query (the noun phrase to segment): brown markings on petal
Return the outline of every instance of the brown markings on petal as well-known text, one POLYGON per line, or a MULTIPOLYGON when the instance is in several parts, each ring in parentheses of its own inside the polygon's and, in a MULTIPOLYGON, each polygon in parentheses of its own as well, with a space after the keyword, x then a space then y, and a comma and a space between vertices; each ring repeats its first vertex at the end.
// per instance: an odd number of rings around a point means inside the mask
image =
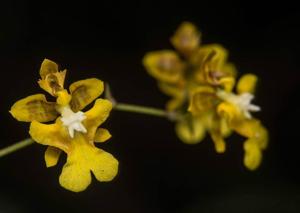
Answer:
POLYGON ((217 86, 220 84, 219 80, 227 75, 223 72, 218 70, 213 70, 213 68, 211 66, 212 61, 215 56, 216 56, 217 52, 214 50, 212 50, 208 55, 203 64, 205 67, 205 69, 206 77, 208 81, 211 80, 211 82, 210 83, 215 86, 217 86))
POLYGON ((47 82, 52 90, 52 93, 55 94, 57 94, 55 93, 63 89, 59 84, 59 82, 57 76, 54 75, 54 74, 50 74, 46 76, 46 78, 47 82))
POLYGON ((157 63, 157 67, 163 72, 170 74, 175 74, 180 71, 181 67, 181 66, 177 59, 172 57, 166 57, 162 56, 158 61, 157 63))
POLYGON ((55 108, 55 103, 50 103, 40 100, 34 100, 27 103, 26 104, 27 108, 29 112, 30 118, 32 120, 44 121, 45 120, 54 120, 58 115, 58 114, 55 108))
POLYGON ((213 56, 214 58, 217 53, 215 50, 212 50, 207 57, 205 62, 209 63, 213 58, 213 56))
POLYGON ((218 81, 222 80, 220 79, 226 76, 224 72, 219 71, 215 71, 211 70, 210 72, 209 70, 209 74, 208 72, 210 78, 212 79, 214 85, 218 85, 221 83, 218 81))
POLYGON ((180 45, 184 48, 196 48, 193 46, 197 46, 198 42, 199 44, 200 36, 197 35, 192 32, 188 32, 190 33, 187 33, 180 35, 179 39, 180 45))
POLYGON ((71 109, 76 112, 80 110, 84 107, 84 103, 88 102, 89 101, 91 97, 88 92, 86 86, 83 85, 78 87, 72 92, 72 99, 70 103, 71 109))

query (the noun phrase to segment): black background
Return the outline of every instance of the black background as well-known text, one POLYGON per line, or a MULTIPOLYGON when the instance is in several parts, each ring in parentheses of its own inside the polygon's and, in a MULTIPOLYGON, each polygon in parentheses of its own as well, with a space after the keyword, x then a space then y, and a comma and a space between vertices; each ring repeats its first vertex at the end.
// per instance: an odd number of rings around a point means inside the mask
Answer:
POLYGON ((148 76, 141 63, 142 57, 147 51, 171 48, 169 38, 182 21, 191 21, 199 27, 203 34, 203 43, 220 43, 230 50, 230 60, 236 64, 241 74, 252 71, 260 77, 255 103, 261 106, 263 110, 255 115, 266 125, 270 132, 270 146, 264 154, 264 160, 260 168, 254 172, 247 171, 242 164, 242 138, 234 136, 227 140, 227 152, 222 155, 215 153, 211 140, 207 138, 200 144, 193 146, 183 144, 175 136, 172 123, 164 119, 149 116, 113 111, 105 125, 114 137, 107 143, 99 146, 114 155, 120 162, 119 175, 110 183, 100 183, 94 180, 87 190, 78 194, 64 190, 58 183, 58 177, 65 160, 61 159, 59 165, 54 168, 46 169, 43 159, 45 147, 37 144, 0 159, 0 212, 152 212, 178 212, 182 213, 205 212, 300 212, 299 157, 299 132, 300 112, 298 102, 300 97, 299 88, 299 60, 300 20, 299 7, 286 1, 278 3, 256 2, 228 2, 224 3, 203 1, 159 2, 144 1, 136 2, 105 2, 91 3, 87 1, 74 2, 63 2, 46 1, 33 2, 32 1, 1 1, 0 18, 0 52, 1 148, 28 137, 28 124, 16 122, 7 112, 14 102, 28 95, 42 92, 37 83, 39 66, 44 58, 52 59, 68 70, 67 83, 90 77, 97 77, 110 83, 115 97, 118 101, 163 108, 168 98, 159 92, 154 79, 148 76))

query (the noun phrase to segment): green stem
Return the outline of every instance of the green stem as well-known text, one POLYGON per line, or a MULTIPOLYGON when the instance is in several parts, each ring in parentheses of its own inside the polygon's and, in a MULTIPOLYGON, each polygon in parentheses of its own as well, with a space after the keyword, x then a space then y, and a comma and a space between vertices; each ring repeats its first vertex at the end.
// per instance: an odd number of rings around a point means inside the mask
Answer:
POLYGON ((169 117, 169 114, 165 111, 160 109, 149 107, 140 106, 136 105, 121 103, 117 103, 114 107, 115 110, 130 112, 144 114, 146 114, 161 117, 169 117))
POLYGON ((9 146, 2 149, 0 149, 0 158, 4 156, 19 150, 28 146, 34 143, 34 142, 31 138, 27 138, 27 139, 20 141, 14 144, 9 146))

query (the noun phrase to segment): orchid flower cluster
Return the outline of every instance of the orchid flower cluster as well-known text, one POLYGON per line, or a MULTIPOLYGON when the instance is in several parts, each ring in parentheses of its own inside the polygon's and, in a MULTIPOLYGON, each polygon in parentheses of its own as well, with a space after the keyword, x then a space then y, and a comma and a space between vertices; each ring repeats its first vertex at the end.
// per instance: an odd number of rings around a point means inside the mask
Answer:
MULTIPOLYGON (((268 145, 268 132, 258 119, 254 118, 251 113, 260 111, 260 107, 251 103, 254 98, 255 85, 258 79, 254 74, 245 74, 237 80, 237 72, 235 66, 228 61, 228 51, 219 44, 201 45, 201 34, 194 25, 188 22, 183 22, 171 38, 171 42, 176 50, 162 50, 147 53, 142 61, 149 74, 157 80, 160 90, 172 98, 167 102, 165 110, 126 104, 121 105, 108 95, 103 99, 98 97, 104 92, 104 83, 96 78, 92 78, 78 81, 70 85, 69 90, 65 88, 64 83, 66 75, 66 70, 60 71, 58 64, 46 58, 41 64, 39 86, 48 93, 55 98, 55 102, 47 101, 45 94, 37 94, 29 96, 18 101, 12 106, 10 112, 15 119, 24 122, 30 122, 29 134, 34 142, 47 146, 44 156, 47 168, 56 166, 62 153, 67 154, 67 159, 59 178, 60 185, 66 189, 75 192, 84 191, 90 184, 92 179, 91 172, 98 181, 106 182, 114 179, 118 172, 118 162, 112 155, 96 147, 98 143, 106 142, 112 136, 107 129, 100 127, 108 117, 112 109, 163 116, 167 118, 172 117, 176 123, 175 130, 178 136, 186 144, 196 144, 204 140, 205 135, 209 134, 214 144, 216 152, 221 153, 225 152, 226 148, 225 138, 235 132, 246 138, 244 145, 244 164, 249 170, 254 170, 261 164, 263 151, 268 145), (82 111, 93 102, 94 106, 86 111, 82 111)), ((7 152, 0 151, 0 156, 7 152)))
POLYGON ((184 22, 179 27, 175 33, 171 38, 171 42, 176 50, 163 50, 150 52, 145 55, 143 63, 149 74, 157 80, 159 89, 172 99, 166 103, 166 110, 180 114, 179 119, 177 119, 175 129, 178 136, 184 143, 191 144, 200 143, 208 132, 214 144, 216 152, 221 153, 225 152, 226 148, 225 138, 235 132, 247 138, 244 144, 244 164, 248 169, 253 170, 257 168, 260 164, 262 159, 262 151, 267 147, 268 141, 268 132, 258 119, 253 118, 251 112, 260 111, 260 107, 251 103, 254 98, 254 94, 257 77, 253 74, 245 74, 236 82, 237 72, 235 67, 232 63, 228 62, 228 52, 225 48, 218 44, 201 45, 201 34, 193 24, 188 22, 184 22))

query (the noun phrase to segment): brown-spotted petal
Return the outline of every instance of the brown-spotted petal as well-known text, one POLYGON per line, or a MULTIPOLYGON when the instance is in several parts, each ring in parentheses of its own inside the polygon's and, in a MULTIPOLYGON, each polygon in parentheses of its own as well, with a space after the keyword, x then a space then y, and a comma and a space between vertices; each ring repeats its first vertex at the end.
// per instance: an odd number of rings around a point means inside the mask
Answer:
POLYGON ((201 34, 198 30, 192 23, 188 22, 183 22, 176 31, 174 35, 171 39, 171 42, 176 49, 187 56, 188 56, 199 47, 200 44, 201 34))
POLYGON ((143 62, 144 65, 149 74, 155 78, 159 81, 167 83, 176 83, 182 79, 183 77, 184 65, 177 54, 173 51, 169 50, 163 50, 161 51, 155 51, 147 53, 144 57, 143 62))
POLYGON ((70 104, 72 110, 76 112, 81 110, 89 104, 93 102, 97 97, 101 95, 104 89, 104 85, 102 81, 98 79, 94 78, 90 78, 90 79, 81 80, 73 83, 70 87, 70 91, 72 98, 70 104))
POLYGON ((43 80, 48 74, 55 73, 59 71, 58 69, 58 65, 54 62, 48 59, 44 59, 41 65, 40 70, 40 75, 43 80))
POLYGON ((32 95, 18 101, 13 105, 10 111, 10 112, 13 116, 15 118, 20 121, 29 122, 36 120, 36 121, 43 122, 47 122, 55 120, 57 118, 58 114, 55 108, 56 104, 56 103, 52 102, 48 102, 43 94, 35 94, 37 95, 32 95))
POLYGON ((64 84, 66 72, 66 70, 65 70, 61 72, 50 73, 48 74, 43 78, 38 81, 39 86, 47 92, 53 96, 57 96, 57 92, 58 92, 64 89, 64 84))
POLYGON ((236 73, 235 68, 233 64, 227 62, 228 52, 225 48, 218 44, 212 44, 210 45, 206 45, 199 49, 199 51, 193 57, 193 63, 198 64, 198 68, 195 73, 195 77, 198 82, 203 83, 207 83, 216 86, 220 85, 220 80, 225 77, 235 77, 236 73))

